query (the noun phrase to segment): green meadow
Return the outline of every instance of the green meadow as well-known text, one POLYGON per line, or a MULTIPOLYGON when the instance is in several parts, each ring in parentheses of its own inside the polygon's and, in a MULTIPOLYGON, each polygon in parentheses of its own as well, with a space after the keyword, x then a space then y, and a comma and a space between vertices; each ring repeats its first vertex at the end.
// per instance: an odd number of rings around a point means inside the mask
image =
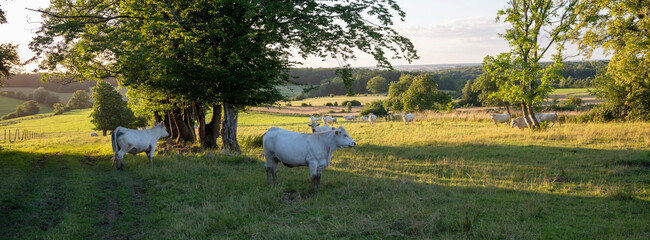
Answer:
POLYGON ((111 165, 110 137, 101 136, 101 132, 92 130, 88 115, 90 110, 77 110, 50 117, 19 119, 0 122, 0 129, 27 129, 41 133, 40 138, 8 144, 0 135, 0 235, 4 239, 650 239, 650 122, 566 123, 547 128, 545 131, 523 131, 504 126, 495 126, 486 114, 471 118, 417 121, 409 126, 400 122, 380 122, 371 126, 367 122, 341 122, 359 146, 335 151, 331 164, 322 174, 321 189, 312 189, 307 168, 280 167, 277 173, 279 184, 269 187, 264 168, 263 150, 257 140, 271 126, 308 133, 307 117, 250 112, 239 115, 239 138, 243 149, 241 154, 227 154, 215 150, 196 154, 156 154, 151 168, 145 154, 126 156, 125 171, 118 172, 111 165), (99 137, 90 137, 90 132, 100 133, 99 137))

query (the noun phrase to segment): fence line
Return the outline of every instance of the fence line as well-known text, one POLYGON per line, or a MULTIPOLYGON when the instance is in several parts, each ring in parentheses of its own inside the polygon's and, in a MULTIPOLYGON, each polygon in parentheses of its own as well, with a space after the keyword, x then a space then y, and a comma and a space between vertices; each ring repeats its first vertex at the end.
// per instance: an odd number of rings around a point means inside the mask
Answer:
POLYGON ((3 135, 2 141, 3 143, 7 142, 11 143, 33 139, 40 137, 43 134, 32 131, 25 129, 22 130, 18 129, 12 130, 14 129, 5 129, 4 128, 2 137, 3 135))

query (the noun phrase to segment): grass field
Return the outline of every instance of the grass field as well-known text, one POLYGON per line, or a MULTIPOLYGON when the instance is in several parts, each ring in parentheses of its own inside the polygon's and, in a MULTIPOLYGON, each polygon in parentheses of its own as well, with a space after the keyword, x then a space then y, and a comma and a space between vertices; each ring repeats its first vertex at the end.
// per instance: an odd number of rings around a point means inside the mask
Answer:
POLYGON ((242 154, 230 156, 217 153, 155 155, 151 168, 145 155, 126 156, 126 171, 117 172, 110 165, 111 150, 109 137, 90 137, 89 110, 79 110, 52 117, 9 122, 0 128, 25 128, 46 134, 43 138, 11 144, 0 141, 0 175, 4 177, 0 190, 0 236, 6 239, 45 238, 67 239, 71 238, 168 239, 188 238, 287 239, 356 239, 409 238, 459 239, 465 238, 520 239, 650 239, 650 123, 565 124, 554 126, 543 132, 522 131, 502 126, 498 128, 484 118, 420 121, 408 126, 395 122, 381 122, 373 126, 360 122, 345 122, 345 127, 357 143, 357 147, 335 151, 329 168, 324 171, 320 190, 312 190, 306 168, 279 167, 278 175, 279 185, 267 186, 261 150, 242 140, 261 135, 272 125, 307 133, 305 117, 243 112, 239 119, 239 137, 244 148, 242 154))
MULTIPOLYGON (((31 94, 35 89, 36 88, 1 88, 0 91, 7 91, 22 92, 27 95, 31 94)), ((63 93, 51 92, 56 95, 59 96, 61 103, 66 104, 72 96, 72 93, 63 93)))

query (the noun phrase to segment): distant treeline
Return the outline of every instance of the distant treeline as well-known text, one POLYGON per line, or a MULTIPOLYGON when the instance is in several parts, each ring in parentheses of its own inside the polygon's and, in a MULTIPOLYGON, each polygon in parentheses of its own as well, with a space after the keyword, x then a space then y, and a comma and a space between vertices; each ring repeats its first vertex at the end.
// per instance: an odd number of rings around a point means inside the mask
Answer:
MULTIPOLYGON (((306 95, 313 97, 327 96, 331 94, 342 95, 347 93, 342 80, 337 77, 335 68, 298 68, 291 70, 291 75, 297 77, 293 80, 297 83, 316 86, 318 87, 311 91, 306 95)), ((598 72, 606 68, 608 61, 596 61, 594 62, 565 62, 564 71, 560 74, 565 78, 554 85, 557 88, 584 88, 593 86, 592 81, 598 72)), ((458 68, 439 70, 429 74, 436 75, 435 79, 439 90, 446 90, 455 91, 459 93, 467 82, 476 78, 484 72, 481 66, 468 66, 458 68)), ((423 72, 417 71, 397 71, 362 69, 355 69, 353 76, 354 81, 352 87, 354 92, 358 94, 364 94, 369 93, 366 87, 369 80, 376 76, 382 76, 390 82, 397 82, 402 74, 418 75, 423 72)), ((543 63, 542 67, 549 63, 543 63)))
MULTIPOLYGON (((42 87, 47 90, 54 92, 61 93, 73 93, 78 90, 82 90, 87 91, 96 85, 96 81, 84 81, 80 82, 72 79, 49 79, 45 84, 41 80, 41 74, 37 73, 25 73, 21 74, 18 74, 9 78, 5 78, 3 82, 3 87, 12 88, 37 88, 42 87)), ((104 81, 106 81, 112 85, 117 87, 117 82, 113 79, 108 79, 104 81)))

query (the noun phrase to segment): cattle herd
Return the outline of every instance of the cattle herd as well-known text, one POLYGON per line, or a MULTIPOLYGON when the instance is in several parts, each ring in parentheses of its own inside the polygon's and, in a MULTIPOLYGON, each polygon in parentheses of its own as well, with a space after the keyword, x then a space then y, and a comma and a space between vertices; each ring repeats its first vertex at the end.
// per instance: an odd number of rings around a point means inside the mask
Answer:
MULTIPOLYGON (((300 133, 275 127, 271 127, 262 137, 268 184, 278 183, 276 173, 280 162, 287 167, 308 166, 313 187, 318 189, 322 171, 329 166, 333 152, 337 149, 352 147, 356 146, 356 142, 352 139, 343 126, 333 127, 333 123, 338 123, 337 118, 330 116, 317 117, 310 116, 308 125, 311 129, 311 133, 300 133), (319 125, 321 120, 323 125, 319 125)), ((158 139, 169 136, 164 124, 162 121, 147 129, 136 130, 118 127, 113 131, 111 139, 114 155, 112 164, 117 165, 117 170, 122 170, 125 166, 123 157, 127 153, 135 154, 145 152, 150 160, 150 165, 153 166, 153 157, 158 139)), ((512 119, 509 114, 491 114, 490 117, 497 126, 501 123, 510 123, 512 128, 525 129, 527 125, 523 117, 512 119)), ((539 113, 534 115, 538 122, 545 122, 560 123, 556 113, 539 113)), ((414 122, 415 116, 411 113, 389 114, 388 119, 401 116, 405 125, 414 122)), ((371 113, 366 116, 360 116, 360 121, 367 121, 372 125, 376 123, 377 116, 371 113)), ((356 120, 355 116, 343 116, 345 120, 356 120)))

